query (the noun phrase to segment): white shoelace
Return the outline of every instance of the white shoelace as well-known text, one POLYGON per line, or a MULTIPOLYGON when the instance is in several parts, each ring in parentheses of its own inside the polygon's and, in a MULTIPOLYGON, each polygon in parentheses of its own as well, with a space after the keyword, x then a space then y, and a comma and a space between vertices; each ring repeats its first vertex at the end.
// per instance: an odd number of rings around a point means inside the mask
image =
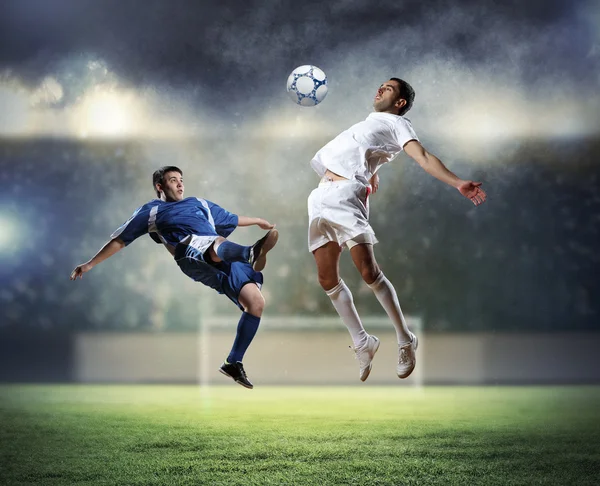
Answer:
POLYGON ((367 346, 363 349, 354 348, 350 346, 348 347, 353 350, 355 354, 355 359, 359 361, 361 368, 363 368, 368 365, 368 363, 371 359, 371 357, 368 350, 368 346, 367 346))
POLYGON ((406 348, 402 348, 400 349, 399 358, 399 364, 409 364, 410 362, 409 355, 406 348))

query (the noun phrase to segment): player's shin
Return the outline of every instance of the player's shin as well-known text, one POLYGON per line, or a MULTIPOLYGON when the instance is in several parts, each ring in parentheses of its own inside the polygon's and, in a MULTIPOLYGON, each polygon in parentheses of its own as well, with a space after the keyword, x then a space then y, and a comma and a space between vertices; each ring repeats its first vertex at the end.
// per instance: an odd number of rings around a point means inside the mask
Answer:
POLYGON ((395 289, 385 275, 381 272, 376 280, 369 286, 393 323, 397 334, 398 344, 403 344, 411 342, 411 335, 402 312, 395 289))
POLYGON ((238 324, 236 337, 232 348, 227 360, 227 362, 232 364, 243 360, 244 355, 257 332, 261 318, 245 312, 243 312, 238 324))
POLYGON ((355 349, 359 349, 363 347, 367 341, 368 335, 363 326, 354 304, 352 293, 346 285, 342 279, 334 288, 325 291, 331 300, 333 305, 343 322, 350 332, 354 345, 355 349))

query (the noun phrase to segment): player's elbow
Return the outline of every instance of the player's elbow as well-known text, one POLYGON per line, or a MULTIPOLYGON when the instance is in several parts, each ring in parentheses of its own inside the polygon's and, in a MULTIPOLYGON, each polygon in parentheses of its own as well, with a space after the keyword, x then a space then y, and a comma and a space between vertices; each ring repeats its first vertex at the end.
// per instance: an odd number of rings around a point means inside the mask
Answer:
POLYGON ((413 157, 413 158, 422 168, 426 170, 429 165, 429 160, 426 154, 419 154, 413 157))
POLYGON ((126 246, 124 241, 122 239, 118 238, 114 238, 113 241, 120 249, 124 248, 126 246))

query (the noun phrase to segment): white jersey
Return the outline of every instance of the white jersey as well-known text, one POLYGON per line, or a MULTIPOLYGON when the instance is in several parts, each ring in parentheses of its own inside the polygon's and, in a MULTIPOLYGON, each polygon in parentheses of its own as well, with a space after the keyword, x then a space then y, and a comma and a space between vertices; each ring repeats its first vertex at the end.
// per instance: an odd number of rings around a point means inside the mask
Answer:
POLYGON ((359 122, 340 134, 317 152, 310 164, 321 178, 327 169, 349 180, 356 180, 368 186, 371 176, 376 173, 380 166, 388 162, 396 155, 403 150, 404 145, 411 140, 419 140, 409 120, 401 116, 385 113, 373 112, 363 121, 359 122))

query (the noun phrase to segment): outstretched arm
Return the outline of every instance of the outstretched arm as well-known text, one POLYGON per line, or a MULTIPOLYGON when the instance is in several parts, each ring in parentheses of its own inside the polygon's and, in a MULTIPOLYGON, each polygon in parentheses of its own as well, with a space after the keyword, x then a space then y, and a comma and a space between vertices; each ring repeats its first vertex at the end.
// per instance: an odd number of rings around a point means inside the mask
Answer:
POLYGON ((90 270, 99 263, 112 256, 125 247, 125 243, 120 238, 115 238, 106 243, 92 259, 87 262, 76 267, 71 274, 70 280, 75 280, 78 278, 82 278, 83 274, 90 270))
POLYGON ((242 227, 243 226, 247 226, 256 225, 265 230, 270 230, 276 226, 261 218, 255 218, 243 216, 238 216, 238 226, 242 227))
POLYGON ((435 155, 431 154, 416 140, 410 140, 404 147, 404 151, 420 165, 425 171, 439 180, 455 188, 465 197, 471 200, 477 206, 486 201, 486 194, 480 187, 481 183, 461 179, 449 170, 435 155))
POLYGON ((376 172, 371 178, 369 182, 371 186, 371 194, 375 194, 378 191, 379 187, 379 183, 380 179, 378 174, 376 172))

